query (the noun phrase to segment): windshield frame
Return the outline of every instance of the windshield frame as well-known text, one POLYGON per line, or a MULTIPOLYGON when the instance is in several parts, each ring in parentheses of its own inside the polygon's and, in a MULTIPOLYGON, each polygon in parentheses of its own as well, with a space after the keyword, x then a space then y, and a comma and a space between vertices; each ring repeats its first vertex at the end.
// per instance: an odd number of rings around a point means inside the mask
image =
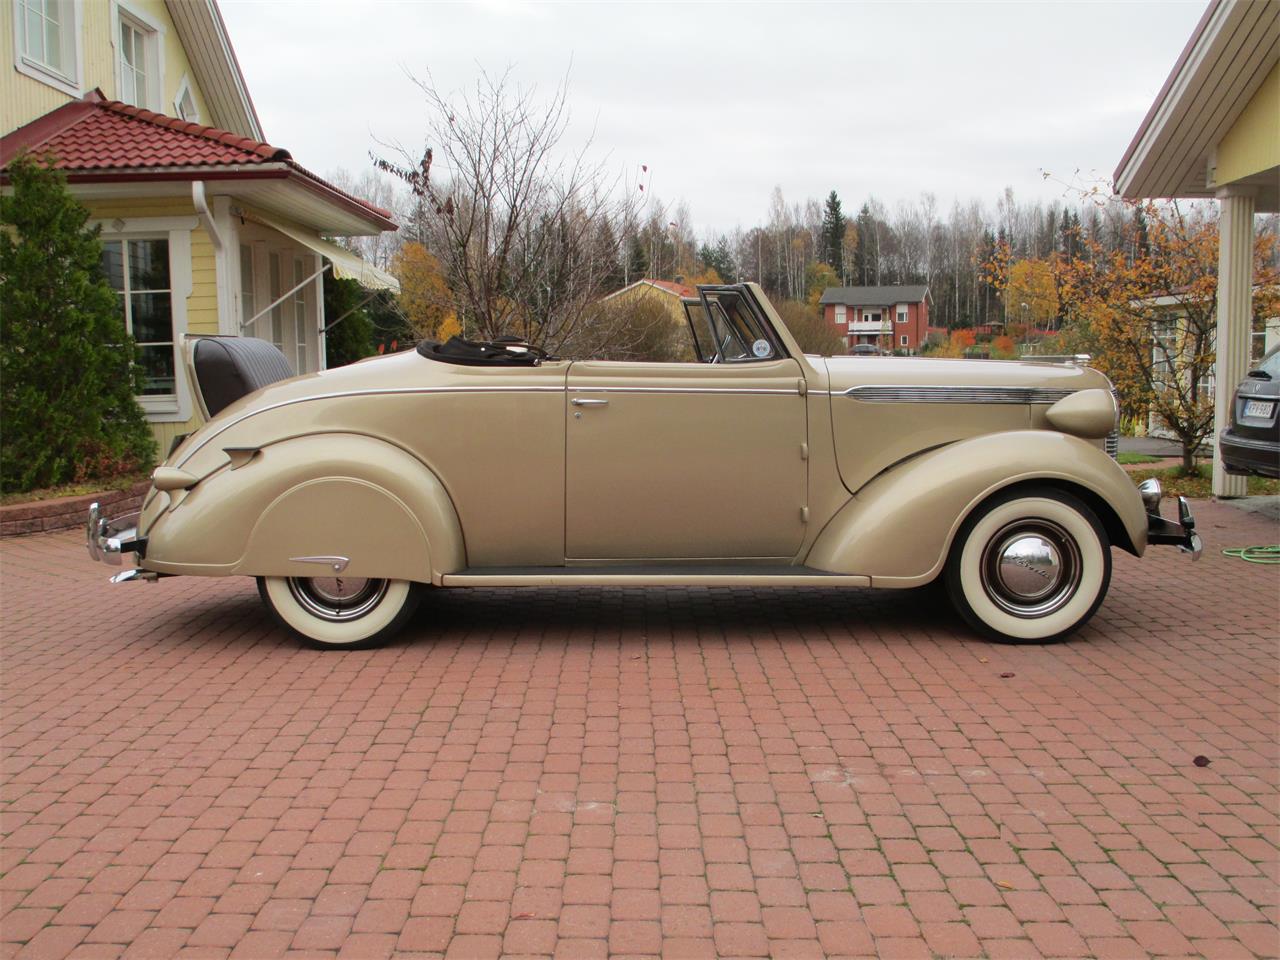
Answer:
POLYGON ((750 290, 745 285, 700 285, 697 289, 707 327, 707 333, 712 337, 711 350, 705 351, 693 319, 691 301, 686 301, 686 316, 694 336, 696 350, 702 363, 756 363, 788 358, 790 354, 750 290), (765 340, 771 349, 767 356, 755 356, 751 349, 757 340, 765 340), (742 308, 736 315, 745 322, 746 329, 742 329, 730 316, 730 311, 722 299, 742 308), (741 350, 739 356, 729 357, 724 354, 722 345, 731 339, 741 350), (743 340, 743 333, 749 334, 749 339, 743 340))

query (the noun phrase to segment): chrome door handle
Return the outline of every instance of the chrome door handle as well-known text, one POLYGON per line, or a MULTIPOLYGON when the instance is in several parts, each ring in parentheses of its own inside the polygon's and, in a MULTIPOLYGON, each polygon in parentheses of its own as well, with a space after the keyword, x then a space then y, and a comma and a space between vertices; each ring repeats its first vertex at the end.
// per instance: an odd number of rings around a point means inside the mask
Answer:
POLYGON ((609 401, 606 399, 574 398, 570 402, 576 406, 602 406, 607 405, 609 401))

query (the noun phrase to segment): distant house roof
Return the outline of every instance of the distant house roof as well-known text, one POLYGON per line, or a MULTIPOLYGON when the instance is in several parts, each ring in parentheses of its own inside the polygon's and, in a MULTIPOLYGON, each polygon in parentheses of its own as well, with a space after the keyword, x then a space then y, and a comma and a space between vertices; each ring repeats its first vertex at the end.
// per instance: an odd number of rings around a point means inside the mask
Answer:
POLYGON ((852 306, 888 306, 898 303, 911 303, 924 301, 929 295, 928 285, 915 285, 843 287, 834 287, 825 289, 820 299, 820 304, 838 304, 852 306))
POLYGON ((643 286, 651 287, 668 294, 682 298, 696 298, 698 294, 695 287, 685 284, 672 281, 649 279, 638 280, 608 295, 602 299, 608 300, 632 289, 643 286))
POLYGON ((113 180, 220 180, 276 178, 292 179, 386 231, 396 229, 390 212, 344 192, 298 164, 287 150, 226 131, 170 117, 106 98, 96 89, 79 100, 71 101, 0 139, 0 171, 21 152, 29 152, 38 158, 52 154, 55 168, 64 171, 72 182, 107 182, 113 180))

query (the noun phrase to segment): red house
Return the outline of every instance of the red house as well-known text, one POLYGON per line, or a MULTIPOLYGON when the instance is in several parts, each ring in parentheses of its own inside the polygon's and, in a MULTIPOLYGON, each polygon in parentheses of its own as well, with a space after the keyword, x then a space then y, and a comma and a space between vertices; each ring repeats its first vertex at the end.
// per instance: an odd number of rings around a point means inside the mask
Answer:
POLYGON ((819 299, 826 321, 839 328, 850 348, 859 344, 871 344, 886 350, 918 351, 928 335, 930 294, 927 285, 900 285, 892 286, 827 288, 819 299))

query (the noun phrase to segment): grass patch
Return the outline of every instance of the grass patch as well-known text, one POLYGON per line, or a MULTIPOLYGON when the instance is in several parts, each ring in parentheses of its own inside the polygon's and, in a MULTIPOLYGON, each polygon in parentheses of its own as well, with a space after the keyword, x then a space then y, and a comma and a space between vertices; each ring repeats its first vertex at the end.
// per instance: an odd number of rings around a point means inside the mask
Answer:
POLYGON ((1146 454, 1130 452, 1119 452, 1116 458, 1118 463, 1122 465, 1146 464, 1159 462, 1162 458, 1146 454))
POLYGON ((0 495, 0 506, 28 503, 52 499, 85 495, 104 492, 126 490, 139 482, 149 478, 151 471, 145 470, 110 478, 63 485, 23 492, 13 492, 0 495))
MULTIPOLYGON (((1199 464, 1191 475, 1184 475, 1181 466, 1150 470, 1139 470, 1128 472, 1135 485, 1153 477, 1159 480, 1166 496, 1183 496, 1194 499, 1207 499, 1212 496, 1211 467, 1199 464)), ((1280 480, 1250 476, 1247 482, 1247 495, 1280 495, 1280 480)))

